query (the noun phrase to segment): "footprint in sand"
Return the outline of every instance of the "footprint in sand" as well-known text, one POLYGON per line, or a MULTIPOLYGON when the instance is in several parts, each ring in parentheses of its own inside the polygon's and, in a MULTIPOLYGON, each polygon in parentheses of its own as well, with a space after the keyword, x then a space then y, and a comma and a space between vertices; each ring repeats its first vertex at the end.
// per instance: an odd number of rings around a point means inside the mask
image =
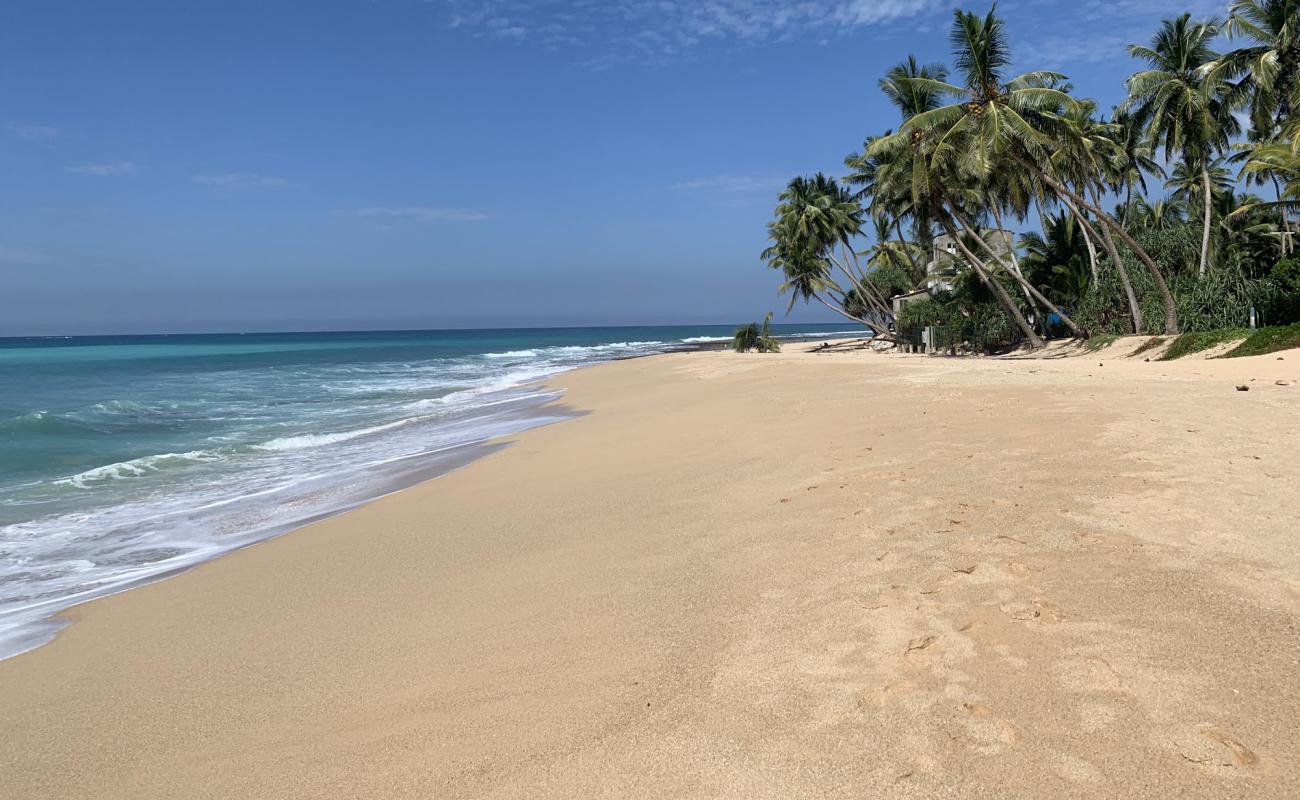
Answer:
POLYGON ((1195 764, 1224 767, 1249 767, 1258 764, 1259 758, 1255 753, 1233 736, 1211 725, 1202 725, 1197 731, 1181 733, 1172 738, 1172 744, 1183 758, 1195 764))
POLYGON ((1016 744, 1020 739, 1018 731, 1010 721, 994 717, 993 709, 980 703, 963 703, 963 710, 972 718, 967 721, 966 726, 972 737, 981 745, 978 749, 986 754, 994 754, 1000 751, 1006 746, 1016 744))
POLYGON ((1041 599, 1037 599, 1030 602, 1016 602, 1005 604, 1000 607, 1002 611, 1015 620, 1024 622, 1037 621, 1043 624, 1054 624, 1059 622, 1063 619, 1063 615, 1057 606, 1049 601, 1041 599))
POLYGON ((937 635, 928 635, 912 639, 909 643, 904 655, 909 655, 916 652, 920 652, 929 649, 937 640, 937 635))

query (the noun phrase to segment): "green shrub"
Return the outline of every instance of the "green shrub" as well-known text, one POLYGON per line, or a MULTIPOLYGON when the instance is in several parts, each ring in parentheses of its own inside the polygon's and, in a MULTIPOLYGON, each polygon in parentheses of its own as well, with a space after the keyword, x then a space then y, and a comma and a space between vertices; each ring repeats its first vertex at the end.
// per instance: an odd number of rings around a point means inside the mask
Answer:
POLYGON ((1224 355, 1225 358, 1259 355, 1295 348, 1300 348, 1300 323, 1295 323, 1288 326, 1261 328, 1257 330, 1236 347, 1224 355))
POLYGON ((1166 341, 1163 337, 1157 336, 1149 339, 1131 353, 1129 357, 1135 357, 1152 350, 1158 347, 1166 341))
POLYGON ((780 352, 780 342, 770 333, 770 320, 773 314, 769 311, 764 320, 761 331, 756 323, 752 323, 738 327, 733 336, 732 346, 735 351, 741 353, 753 350, 763 353, 780 352))
POLYGON ((1119 336, 1112 334, 1105 334, 1089 338, 1084 346, 1084 352, 1090 353, 1099 351, 1104 348, 1112 346, 1117 340, 1119 336))
POLYGON ((749 323, 751 324, 739 326, 735 331, 732 344, 734 350, 739 353, 748 352, 756 346, 759 335, 757 323, 749 323))
POLYGON ((1277 262, 1270 273, 1270 278, 1276 286, 1278 298, 1269 323, 1282 324, 1300 321, 1300 256, 1291 256, 1277 262))
POLYGON ((1183 333, 1174 340, 1158 360, 1167 361, 1177 359, 1195 353, 1203 351, 1224 343, 1246 338, 1249 334, 1249 330, 1238 328, 1213 331, 1204 331, 1183 333))

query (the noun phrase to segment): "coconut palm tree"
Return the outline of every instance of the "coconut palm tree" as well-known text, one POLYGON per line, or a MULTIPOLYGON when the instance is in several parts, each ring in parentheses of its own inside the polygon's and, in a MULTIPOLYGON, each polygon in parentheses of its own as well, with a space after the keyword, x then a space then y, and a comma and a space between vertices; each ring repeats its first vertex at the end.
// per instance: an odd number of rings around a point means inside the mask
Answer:
POLYGON ((1186 223, 1186 204, 1178 199, 1160 198, 1150 203, 1141 197, 1133 202, 1132 215, 1133 224, 1138 230, 1149 231, 1168 231, 1186 223))
POLYGON ((955 179, 941 183, 929 179, 929 165, 937 137, 933 130, 917 129, 905 135, 894 134, 880 138, 870 143, 867 155, 878 160, 880 168, 877 174, 877 194, 891 198, 890 202, 910 202, 914 220, 924 220, 927 226, 932 220, 948 233, 977 277, 1002 308, 1004 312, 1033 348, 1041 346, 1042 341, 1012 298, 991 274, 989 265, 973 253, 958 232, 946 206, 957 195, 970 206, 978 201, 978 193, 970 190, 969 179, 963 185, 955 179))
POLYGON ((903 231, 903 220, 909 216, 913 217, 913 228, 925 227, 928 232, 928 226, 923 219, 916 219, 916 210, 909 193, 888 190, 877 182, 882 164, 880 155, 871 156, 867 153, 876 137, 868 137, 861 152, 852 153, 844 159, 845 165, 850 171, 843 182, 859 188, 852 196, 855 201, 868 201, 868 209, 874 220, 885 220, 894 227, 892 234, 877 227, 876 234, 877 244, 884 244, 892 235, 897 237, 898 251, 908 260, 907 270, 919 280, 924 277, 924 262, 923 255, 918 259, 917 249, 924 251, 928 248, 923 242, 919 247, 908 240, 903 231))
POLYGON ((1061 302, 1070 305, 1078 304, 1090 288, 1092 281, 1087 259, 1088 253, 1082 230, 1075 215, 1062 212, 1047 218, 1044 234, 1030 232, 1021 235, 1020 244, 1027 251, 1021 263, 1026 274, 1061 302))
POLYGON ((1240 127, 1220 93, 1224 86, 1221 73, 1216 73, 1213 68, 1218 55, 1210 46, 1221 29, 1217 20, 1193 21, 1189 14, 1165 20, 1149 45, 1130 45, 1131 56, 1147 63, 1148 67, 1127 79, 1128 96, 1119 109, 1131 113, 1144 128, 1149 139, 1164 151, 1166 159, 1179 152, 1185 162, 1199 164, 1202 169, 1202 242, 1198 273, 1203 278, 1208 267, 1212 211, 1212 180, 1208 169, 1215 153, 1226 149, 1230 137, 1239 132, 1240 127))
POLYGON ((944 82, 948 77, 948 68, 942 64, 932 64, 920 65, 914 55, 909 55, 906 60, 891 68, 879 82, 879 86, 893 105, 898 109, 904 121, 920 114, 938 108, 942 101, 942 94, 930 81, 944 82))
MULTIPOLYGON (((1148 192, 1145 176, 1149 174, 1161 178, 1165 177, 1165 170, 1153 157, 1153 149, 1142 128, 1132 114, 1116 109, 1112 115, 1116 144, 1121 157, 1111 178, 1111 183, 1124 191, 1126 211, 1132 203, 1134 189, 1139 188, 1143 196, 1148 192)), ((1127 225, 1128 220, 1126 216, 1120 220, 1127 225)))
POLYGON ((1213 159, 1208 169, 1204 169, 1196 162, 1189 163, 1186 159, 1176 162, 1165 184, 1165 188, 1171 191, 1171 196, 1185 203, 1188 208, 1201 209, 1203 200, 1204 175, 1208 175, 1212 200, 1232 190, 1234 181, 1220 159, 1213 159))
POLYGON ((1014 144, 1040 155, 1048 141, 1035 125, 1035 115, 1073 105, 1073 99, 1061 88, 1066 76, 1048 71, 1029 72, 1006 80, 1003 74, 1011 60, 1003 22, 991 9, 983 18, 973 12, 955 11, 950 40, 962 86, 926 76, 907 79, 920 89, 953 99, 952 103, 913 115, 904 122, 896 136, 914 137, 918 131, 933 130, 936 135, 930 158, 929 169, 952 168, 980 179, 988 178, 998 161, 997 155, 1014 144))
MULTIPOLYGON (((950 39, 961 85, 926 77, 907 78, 916 88, 952 99, 952 103, 918 113, 905 120, 898 132, 872 143, 867 155, 885 153, 906 143, 919 156, 923 142, 925 158, 912 158, 911 186, 914 199, 929 198, 929 206, 983 279, 987 278, 982 260, 964 247, 962 233, 972 233, 969 210, 957 195, 956 187, 966 184, 966 190, 985 196, 1008 165, 1006 155, 1012 150, 1044 158, 1048 139, 1036 126, 1038 116, 1072 106, 1074 102, 1062 88, 1066 76, 1041 70, 1006 79, 1004 73, 1011 60, 1003 22, 991 9, 984 17, 958 9, 955 13, 950 39)), ((995 281, 984 281, 1022 331, 1031 330, 1014 304, 995 281)), ((1036 301, 1052 306, 1014 267, 993 256, 994 265, 1002 266, 1036 301)), ((1032 345, 1038 341, 1036 333, 1026 334, 1032 345)))
MULTIPOLYGON (((1063 117, 1069 128, 1068 146, 1057 148, 1050 160, 1055 174, 1069 178, 1080 194, 1089 198, 1094 206, 1101 208, 1101 192, 1108 188, 1117 191, 1122 184, 1137 180, 1146 183, 1134 161, 1142 158, 1141 152, 1131 153, 1125 151, 1125 132, 1121 125, 1094 118, 1096 104, 1091 101, 1080 101, 1072 111, 1068 111, 1063 117)), ((1061 200, 1075 214, 1088 248, 1091 266, 1092 285, 1098 285, 1099 274, 1093 240, 1099 238, 1120 281, 1129 309, 1130 323, 1135 334, 1143 330, 1143 315, 1127 269, 1108 225, 1100 224, 1094 227, 1087 218, 1085 211, 1063 196, 1061 200)))
POLYGON ((1218 58, 1210 70, 1214 80, 1239 82, 1231 90, 1240 101, 1249 106, 1252 124, 1261 129, 1271 129, 1291 117, 1293 111, 1300 108, 1300 0, 1234 0, 1229 7, 1229 14, 1223 29, 1230 39, 1250 41, 1249 45, 1229 51, 1218 58))
POLYGON ((893 238, 896 221, 882 214, 875 214, 871 217, 875 242, 865 253, 868 265, 875 269, 894 268, 907 275, 913 287, 925 278, 923 267, 919 267, 919 259, 924 258, 924 253, 918 253, 919 247, 914 243, 902 238, 897 239, 893 238))
POLYGON ((889 303, 868 289, 863 291, 875 314, 875 321, 846 311, 846 297, 865 277, 852 250, 851 239, 861 233, 864 211, 848 190, 833 179, 819 173, 810 178, 802 176, 792 179, 780 196, 774 219, 769 225, 769 237, 773 243, 762 255, 772 268, 780 268, 787 277, 782 291, 793 291, 792 304, 796 298, 815 299, 840 314, 868 325, 878 334, 884 332, 882 321, 889 315, 889 303), (832 266, 838 267, 847 279, 848 290, 832 279, 832 266), (845 257, 836 258, 837 247, 845 257))

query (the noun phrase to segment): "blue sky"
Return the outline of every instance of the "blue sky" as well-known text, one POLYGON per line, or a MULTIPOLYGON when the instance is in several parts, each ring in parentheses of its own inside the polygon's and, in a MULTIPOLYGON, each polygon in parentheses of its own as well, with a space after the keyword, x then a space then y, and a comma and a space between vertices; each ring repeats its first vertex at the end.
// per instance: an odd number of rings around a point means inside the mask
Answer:
MULTIPOLYGON (((23 334, 740 322, 786 306, 775 292, 779 277, 758 261, 775 196, 786 179, 801 172, 841 172, 841 159, 867 135, 897 123, 875 84, 886 69, 912 52, 925 61, 945 60, 952 4, 927 0, 349 0, 232 2, 9 0, 0 11, 0 335, 23 334)), ((1002 2, 1020 67, 1062 69, 1082 94, 1112 105, 1132 67, 1123 45, 1148 39, 1161 15, 1221 10, 1223 3, 1120 0, 1002 2)), ((829 319, 815 307, 797 306, 791 322, 829 319)))

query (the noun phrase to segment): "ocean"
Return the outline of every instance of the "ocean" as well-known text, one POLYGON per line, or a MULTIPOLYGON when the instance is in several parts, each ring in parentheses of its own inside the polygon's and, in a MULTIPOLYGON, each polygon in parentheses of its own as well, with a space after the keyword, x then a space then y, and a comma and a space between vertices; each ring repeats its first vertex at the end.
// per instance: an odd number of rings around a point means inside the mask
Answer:
MULTIPOLYGON (((143 584, 455 468, 495 448, 488 440, 569 417, 555 393, 534 385, 539 379, 592 363, 718 344, 730 339, 731 326, 654 327, 204 335, 0 338, 0 659, 48 642, 61 625, 50 617, 76 603, 143 584)), ((862 333, 834 326, 776 325, 776 334, 792 338, 862 333)))

